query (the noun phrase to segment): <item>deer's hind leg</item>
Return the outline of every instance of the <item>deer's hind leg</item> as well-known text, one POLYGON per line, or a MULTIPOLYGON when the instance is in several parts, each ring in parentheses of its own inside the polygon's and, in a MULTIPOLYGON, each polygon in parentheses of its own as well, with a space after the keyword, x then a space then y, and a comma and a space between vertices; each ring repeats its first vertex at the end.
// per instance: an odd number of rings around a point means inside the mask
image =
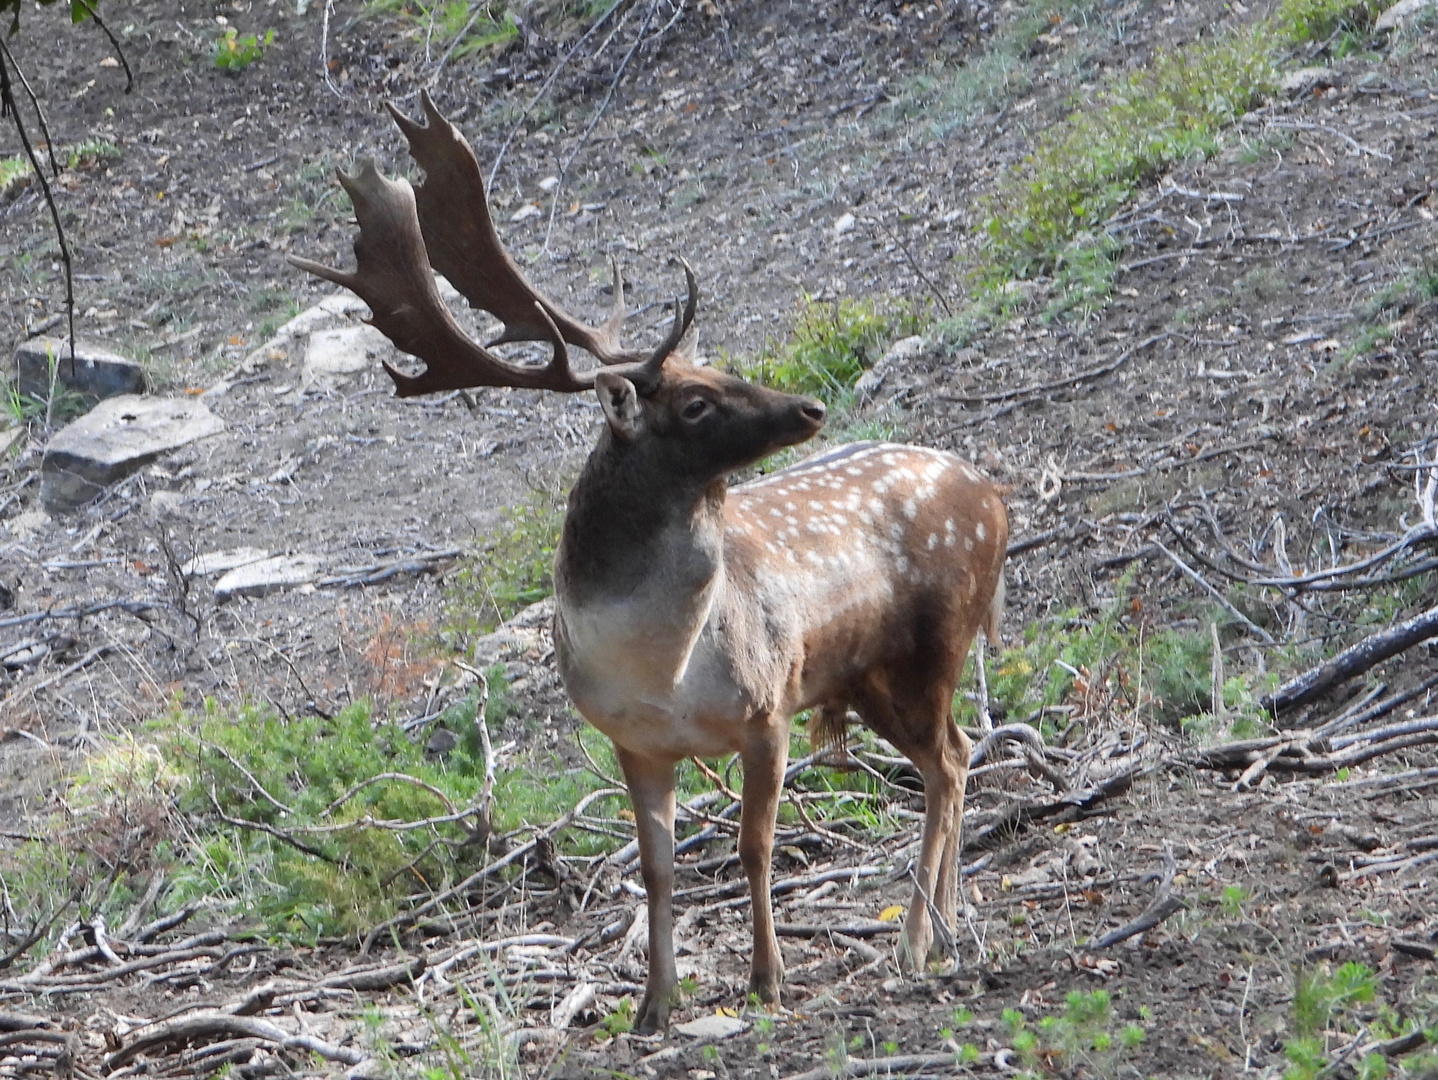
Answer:
POLYGON ((967 754, 959 761, 950 733, 959 734, 950 716, 950 694, 937 685, 906 691, 904 679, 873 678, 859 700, 859 711, 867 726, 893 744, 916 766, 925 784, 925 817, 918 858, 914 867, 914 890, 905 923, 900 952, 901 965, 910 970, 921 970, 931 957, 943 957, 943 937, 952 932, 957 902, 957 857, 958 827, 967 769, 967 754), (946 924, 936 942, 931 907, 946 924))
MULTIPOLYGON (((967 778, 972 749, 970 739, 950 720, 948 727, 948 753, 957 775, 957 800, 954 808, 951 828, 947 831, 938 877, 936 907, 950 930, 956 934, 959 905, 963 809, 967 778)), ((930 959, 939 959, 931 948, 930 959)))

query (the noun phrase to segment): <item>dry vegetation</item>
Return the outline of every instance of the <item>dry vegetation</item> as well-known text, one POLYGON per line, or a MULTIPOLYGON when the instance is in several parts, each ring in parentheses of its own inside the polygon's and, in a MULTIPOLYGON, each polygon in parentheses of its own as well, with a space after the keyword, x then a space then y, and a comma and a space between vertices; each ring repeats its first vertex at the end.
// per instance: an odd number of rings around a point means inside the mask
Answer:
MULTIPOLYGON (((1290 0, 1261 4, 1014 0, 999 4, 535 3, 203 4, 150 0, 105 13, 139 79, 128 98, 103 36, 28 9, 14 42, 70 167, 53 182, 78 272, 82 329, 140 357, 163 393, 207 388, 227 434, 159 461, 69 520, 41 512, 36 475, 45 442, 75 403, 9 397, 0 504, 0 1075, 692 1076, 1432 1076, 1438 1068, 1434 663, 1438 338, 1438 96, 1434 13, 1385 31, 1367 0, 1290 0), (658 323, 678 253, 701 269, 709 360, 832 403, 830 442, 887 437, 955 449, 1008 485, 1013 528, 1005 634, 954 704, 980 743, 966 820, 964 911, 951 965, 903 980, 890 956, 923 802, 917 777, 890 748, 855 728, 847 754, 815 759, 797 731, 776 859, 776 903, 790 973, 785 1010, 746 1004, 747 902, 734 850, 737 762, 686 763, 681 780, 681 1022, 720 1015, 729 1026, 650 1042, 628 1033, 645 966, 632 818, 606 744, 570 711, 554 672, 543 600, 563 494, 598 421, 591 404, 511 390, 401 404, 373 370, 336 389, 301 385, 300 347, 255 349, 322 295, 281 261, 285 250, 344 265, 352 232, 330 171, 367 154, 405 168, 376 103, 429 84, 497 173, 493 194, 506 239, 545 285, 599 311, 611 252, 623 256, 640 327, 658 323), (194 554, 242 545, 324 554, 320 586, 220 606, 178 567, 194 554), (915 334, 925 344, 881 363, 891 343, 915 334)), ((17 339, 58 322, 61 266, 44 201, 20 160, 0 160, 0 303, 17 339)))

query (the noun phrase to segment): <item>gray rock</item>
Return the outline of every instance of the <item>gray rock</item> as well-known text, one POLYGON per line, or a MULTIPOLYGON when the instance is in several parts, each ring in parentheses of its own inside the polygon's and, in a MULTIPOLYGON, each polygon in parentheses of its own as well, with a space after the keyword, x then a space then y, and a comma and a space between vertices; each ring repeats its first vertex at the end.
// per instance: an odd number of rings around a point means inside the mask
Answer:
POLYGON ((703 1017, 673 1026, 676 1033, 695 1038, 725 1038, 745 1031, 750 1025, 742 1019, 715 1014, 703 1017))
POLYGON ((1342 71, 1325 67, 1304 67, 1285 73, 1280 84, 1281 89, 1290 96, 1301 96, 1332 87, 1344 85, 1344 75, 1342 71))
POLYGON ((126 478, 165 453, 224 430, 225 423, 195 398, 146 398, 129 395, 102 401, 92 412, 68 425, 54 436, 47 447, 41 469, 41 501, 48 511, 74 511, 100 494, 104 487, 126 478))
POLYGON ((393 347, 381 332, 366 323, 337 329, 316 331, 310 335, 307 343, 301 381, 305 388, 313 386, 332 387, 340 385, 353 375, 370 368, 378 357, 389 355, 393 347))
POLYGON ((279 556, 247 564, 225 573, 214 586, 214 597, 218 604, 238 597, 258 597, 282 590, 299 587, 312 583, 318 577, 323 564, 322 557, 311 554, 300 554, 291 556, 279 556))
POLYGON ((44 399, 50 391, 50 364, 55 363, 57 383, 79 395, 89 403, 128 394, 143 394, 149 386, 145 370, 136 362, 95 344, 80 340, 77 345, 73 370, 66 339, 41 336, 21 343, 15 350, 16 380, 18 390, 24 395, 44 399))
POLYGON ((180 569, 186 577, 200 577, 225 573, 231 570, 268 559, 271 555, 266 550, 250 547, 243 547, 234 549, 205 553, 188 560, 180 569))
POLYGON ((1401 0, 1385 10, 1375 21, 1375 30, 1394 30, 1404 23, 1417 18, 1426 10, 1438 10, 1438 0, 1401 0))

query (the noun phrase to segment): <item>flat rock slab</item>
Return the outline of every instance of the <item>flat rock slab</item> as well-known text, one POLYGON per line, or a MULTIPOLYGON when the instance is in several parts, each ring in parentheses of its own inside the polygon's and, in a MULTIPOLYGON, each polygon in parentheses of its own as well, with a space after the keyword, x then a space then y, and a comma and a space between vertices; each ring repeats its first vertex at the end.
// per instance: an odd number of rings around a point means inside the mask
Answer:
POLYGON ((717 1014, 702 1017, 674 1026, 676 1033, 695 1038, 725 1038, 743 1032, 749 1027, 748 1023, 740 1019, 717 1014))
POLYGON ((1391 30, 1420 15, 1426 10, 1432 10, 1438 14, 1438 0, 1400 0, 1380 14, 1374 24, 1376 30, 1391 30))
POLYGON ((15 350, 16 384, 20 394, 43 400, 50 394, 50 365, 54 365, 57 384, 79 395, 89 403, 128 394, 143 394, 148 388, 148 377, 140 364, 94 343, 78 340, 72 368, 67 340, 41 336, 21 343, 15 350))
POLYGON ((271 555, 267 550, 250 547, 243 547, 234 549, 204 553, 189 560, 180 568, 185 577, 201 577, 224 573, 268 559, 271 555))
POLYGON ((223 603, 237 597, 257 597, 283 590, 310 584, 317 578, 324 564, 324 559, 311 553, 268 558, 232 569, 223 575, 215 585, 214 594, 216 602, 223 603))
POLYGON ((48 511, 76 510, 100 494, 106 486, 128 477, 161 455, 223 431, 225 423, 196 398, 150 398, 128 395, 101 402, 92 412, 68 425, 50 440, 41 466, 41 501, 48 511))
POLYGON ((338 386, 350 376, 370 368, 377 358, 388 355, 393 349, 387 338, 372 326, 361 324, 342 328, 317 331, 311 334, 307 343, 301 381, 304 386, 338 386))

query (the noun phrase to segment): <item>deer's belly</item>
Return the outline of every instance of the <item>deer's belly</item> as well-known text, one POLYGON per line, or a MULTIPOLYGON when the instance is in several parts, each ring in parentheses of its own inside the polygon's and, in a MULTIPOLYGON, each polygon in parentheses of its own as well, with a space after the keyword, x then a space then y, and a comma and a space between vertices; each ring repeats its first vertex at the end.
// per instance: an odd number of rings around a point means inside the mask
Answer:
POLYGON ((738 751, 748 708, 744 693, 736 686, 720 653, 711 647, 706 632, 687 642, 683 635, 648 626, 635 626, 617 605, 602 611, 566 612, 556 630, 556 652, 566 689, 582 716, 621 747, 637 754, 666 757, 713 756, 738 751))

